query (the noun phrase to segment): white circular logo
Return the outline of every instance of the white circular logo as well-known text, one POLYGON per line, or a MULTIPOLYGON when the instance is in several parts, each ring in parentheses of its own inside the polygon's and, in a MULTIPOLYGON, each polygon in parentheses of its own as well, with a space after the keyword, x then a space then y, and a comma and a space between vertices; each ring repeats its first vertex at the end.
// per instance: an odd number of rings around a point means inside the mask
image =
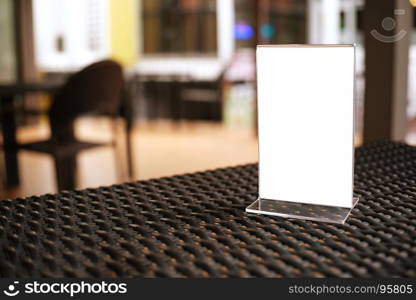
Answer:
POLYGON ((3 291, 5 295, 13 297, 14 296, 18 295, 20 292, 20 291, 16 289, 16 285, 17 286, 19 282, 18 281, 14 281, 14 283, 9 285, 7 289, 3 291))

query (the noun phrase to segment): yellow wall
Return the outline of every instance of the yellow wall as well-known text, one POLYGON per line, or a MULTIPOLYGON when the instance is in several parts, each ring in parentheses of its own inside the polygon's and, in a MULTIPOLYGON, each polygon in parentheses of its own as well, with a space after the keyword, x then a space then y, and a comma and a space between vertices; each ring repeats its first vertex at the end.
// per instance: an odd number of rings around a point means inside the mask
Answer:
POLYGON ((138 54, 137 44, 138 36, 137 23, 138 13, 137 0, 110 0, 110 22, 111 44, 111 56, 125 66, 130 66, 136 62, 138 54))

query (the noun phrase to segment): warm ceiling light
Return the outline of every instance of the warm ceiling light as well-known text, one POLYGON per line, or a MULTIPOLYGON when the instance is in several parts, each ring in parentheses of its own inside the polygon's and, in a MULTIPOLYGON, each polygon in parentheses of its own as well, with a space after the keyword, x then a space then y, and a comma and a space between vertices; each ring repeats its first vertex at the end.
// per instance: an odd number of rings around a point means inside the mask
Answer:
POLYGON ((410 4, 414 7, 416 7, 416 0, 409 0, 410 4))

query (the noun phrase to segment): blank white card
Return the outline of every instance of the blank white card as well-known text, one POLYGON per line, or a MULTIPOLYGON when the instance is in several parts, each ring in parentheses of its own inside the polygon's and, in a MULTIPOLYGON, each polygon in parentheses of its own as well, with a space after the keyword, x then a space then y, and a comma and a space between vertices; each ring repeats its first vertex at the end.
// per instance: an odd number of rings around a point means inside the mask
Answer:
POLYGON ((354 69, 355 51, 353 45, 326 45, 322 46, 304 45, 283 45, 279 46, 258 46, 257 51, 259 146, 259 198, 312 204, 345 207, 351 208, 353 195, 354 115, 354 69))

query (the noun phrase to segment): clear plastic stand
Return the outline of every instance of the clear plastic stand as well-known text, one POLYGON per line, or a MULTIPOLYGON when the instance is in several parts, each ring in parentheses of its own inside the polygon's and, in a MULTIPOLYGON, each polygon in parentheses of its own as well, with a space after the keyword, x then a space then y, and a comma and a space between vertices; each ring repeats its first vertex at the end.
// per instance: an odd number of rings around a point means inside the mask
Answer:
POLYGON ((258 47, 257 54, 259 158, 259 198, 247 208, 246 212, 298 219, 344 224, 359 199, 353 197, 354 157, 354 109, 355 49, 354 45, 269 45, 258 47))
POLYGON ((246 208, 246 212, 253 213, 290 218, 307 220, 333 223, 344 224, 353 209, 359 200, 359 198, 353 198, 353 208, 349 208, 329 206, 308 204, 275 200, 261 199, 259 198, 249 206, 246 208))

